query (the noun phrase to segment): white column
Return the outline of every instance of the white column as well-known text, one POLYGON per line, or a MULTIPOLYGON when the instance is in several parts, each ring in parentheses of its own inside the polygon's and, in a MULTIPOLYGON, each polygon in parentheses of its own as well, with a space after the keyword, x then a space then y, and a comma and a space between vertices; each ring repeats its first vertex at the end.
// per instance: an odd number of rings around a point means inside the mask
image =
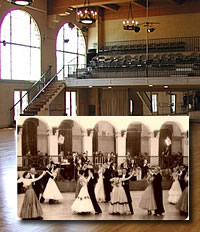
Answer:
POLYGON ((21 167, 23 166, 22 161, 22 127, 19 127, 19 130, 17 136, 17 167, 21 167))
POLYGON ((93 130, 85 130, 87 131, 83 131, 83 152, 89 151, 88 152, 88 158, 91 160, 89 161, 93 161, 93 148, 92 144, 94 143, 92 143, 93 137, 93 130))
POLYGON ((188 139, 187 132, 183 133, 182 134, 182 148, 183 162, 184 165, 188 165, 188 155, 189 151, 188 153, 189 145, 188 147, 189 142, 188 142, 189 140, 188 139))
POLYGON ((149 147, 150 145, 149 151, 150 161, 150 165, 159 165, 159 142, 160 132, 158 131, 154 131, 149 134, 149 147))
POLYGON ((54 129, 53 131, 53 128, 50 128, 48 131, 48 155, 52 161, 53 160, 56 164, 58 162, 58 129, 56 130, 54 129), (55 157, 56 155, 57 157, 55 157))
POLYGON ((116 140, 116 152, 118 155, 118 166, 120 166, 120 165, 123 161, 125 159, 126 151, 126 138, 127 132, 125 131, 121 132, 120 130, 120 132, 116 132, 115 136, 116 140))

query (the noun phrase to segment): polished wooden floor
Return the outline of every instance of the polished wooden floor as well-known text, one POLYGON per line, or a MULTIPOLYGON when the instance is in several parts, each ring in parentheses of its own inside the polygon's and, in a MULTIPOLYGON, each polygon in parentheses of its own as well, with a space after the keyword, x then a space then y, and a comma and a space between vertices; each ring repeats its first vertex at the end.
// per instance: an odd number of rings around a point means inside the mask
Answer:
POLYGON ((17 219, 17 215, 16 180, 17 176, 16 163, 16 154, 15 149, 16 145, 14 133, 15 133, 13 129, 8 129, 0 130, 0 181, 1 185, 0 198, 0 231, 4 232, 11 231, 30 231, 28 232, 37 231, 48 231, 52 232, 54 231, 85 232, 96 231, 94 232, 106 231, 113 232, 119 231, 144 232, 148 231, 161 232, 167 232, 172 231, 179 232, 197 232, 200 228, 200 189, 199 185, 200 175, 200 123, 191 123, 190 128, 190 217, 190 221, 183 220, 175 221, 155 220, 157 221, 139 221, 133 220, 127 221, 97 221, 98 217, 95 221, 21 221, 17 219))

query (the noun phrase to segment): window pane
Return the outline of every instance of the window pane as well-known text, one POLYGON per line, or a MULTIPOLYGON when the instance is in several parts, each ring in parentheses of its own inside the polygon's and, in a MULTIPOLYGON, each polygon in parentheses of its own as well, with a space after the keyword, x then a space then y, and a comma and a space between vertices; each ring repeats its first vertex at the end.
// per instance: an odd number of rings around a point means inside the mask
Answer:
MULTIPOLYGON (((20 114, 20 101, 14 108, 14 120, 16 120, 16 116, 17 118, 20 114)), ((14 104, 16 104, 20 99, 20 91, 14 91, 14 104)))
POLYGON ((71 92, 71 101, 72 111, 72 115, 70 116, 76 116, 77 115, 76 108, 76 92, 71 92))
POLYGON ((152 112, 157 112, 157 94, 153 94, 152 97, 152 112))
POLYGON ((26 107, 28 105, 28 94, 26 95, 25 94, 27 93, 27 91, 22 91, 22 96, 24 96, 24 97, 22 98, 22 113, 23 111, 26 107), (25 96, 24 95, 25 95, 25 96))
POLYGON ((30 80, 37 80, 41 77, 41 72, 40 35, 39 30, 33 18, 26 12, 22 10, 13 10, 5 16, 2 23, 1 28, 1 41, 4 40, 12 44, 10 45, 1 43, 1 78, 4 79, 30 80), (37 46, 35 48, 31 46, 37 46))
POLYGON ((175 113, 176 109, 176 95, 172 94, 171 97, 171 112, 174 113, 175 113))
POLYGON ((66 92, 66 112, 67 116, 70 116, 70 92, 66 92))

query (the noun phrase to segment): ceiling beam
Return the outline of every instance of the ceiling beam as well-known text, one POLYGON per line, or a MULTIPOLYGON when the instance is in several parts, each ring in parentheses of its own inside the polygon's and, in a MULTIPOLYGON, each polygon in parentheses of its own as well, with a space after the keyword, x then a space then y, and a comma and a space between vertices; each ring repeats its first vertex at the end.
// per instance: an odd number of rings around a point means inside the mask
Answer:
POLYGON ((133 4, 139 7, 146 7, 146 0, 136 0, 132 1, 133 4))
POLYGON ((118 9, 119 11, 120 6, 116 4, 108 4, 104 5, 99 5, 99 6, 108 10, 110 10, 116 12, 118 9))

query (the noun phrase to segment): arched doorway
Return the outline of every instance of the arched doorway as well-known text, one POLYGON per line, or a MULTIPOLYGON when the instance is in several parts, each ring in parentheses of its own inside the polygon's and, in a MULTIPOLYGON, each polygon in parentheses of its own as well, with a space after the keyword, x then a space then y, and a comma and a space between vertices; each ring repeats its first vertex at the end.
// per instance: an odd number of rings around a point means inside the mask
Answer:
POLYGON ((72 120, 65 120, 60 124, 59 129, 58 139, 59 141, 58 148, 58 152, 63 151, 64 153, 64 155, 70 154, 74 151, 80 153, 83 151, 82 132, 82 130, 78 123, 72 120))
POLYGON ((116 150, 115 129, 111 123, 104 121, 99 121, 95 126, 93 132, 93 163, 95 164, 99 163, 103 163, 107 160, 111 153, 114 157, 116 150))
POLYGON ((25 156, 30 152, 31 155, 33 156, 37 155, 37 128, 39 124, 39 120, 35 118, 29 118, 23 123, 22 132, 22 155, 25 156))
POLYGON ((167 122, 162 125, 160 130, 159 145, 159 165, 160 167, 165 169, 172 168, 178 165, 182 165, 183 161, 182 152, 182 133, 180 128, 176 123, 172 122, 167 122))

